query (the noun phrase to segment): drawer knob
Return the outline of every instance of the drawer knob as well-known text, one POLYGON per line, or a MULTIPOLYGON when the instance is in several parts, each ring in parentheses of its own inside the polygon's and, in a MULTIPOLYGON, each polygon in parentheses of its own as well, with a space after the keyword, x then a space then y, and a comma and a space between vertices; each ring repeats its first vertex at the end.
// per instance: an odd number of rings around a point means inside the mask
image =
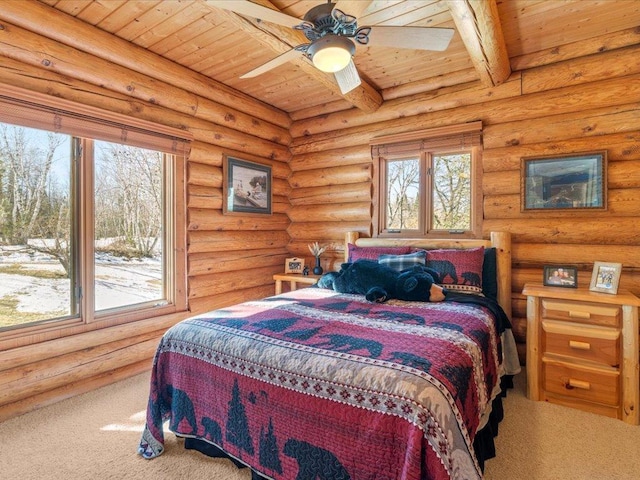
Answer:
POLYGON ((590 312, 578 311, 569 311, 569 317, 572 318, 589 319, 590 317, 590 312))
POLYGON ((577 388, 579 389, 590 390, 590 383, 588 382, 570 378, 566 384, 565 383, 565 388, 570 390, 571 389, 577 388))
POLYGON ((570 340, 568 345, 572 348, 580 350, 590 350, 591 345, 587 342, 576 341, 574 340, 570 340))

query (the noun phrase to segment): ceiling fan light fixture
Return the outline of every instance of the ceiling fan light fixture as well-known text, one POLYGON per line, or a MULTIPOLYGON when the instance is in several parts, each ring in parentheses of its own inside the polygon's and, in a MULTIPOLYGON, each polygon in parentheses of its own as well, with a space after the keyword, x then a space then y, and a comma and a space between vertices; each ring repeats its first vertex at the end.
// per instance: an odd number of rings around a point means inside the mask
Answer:
POLYGON ((343 69, 348 65, 352 57, 355 53, 355 44, 349 39, 342 36, 332 34, 328 34, 310 44, 307 52, 316 68, 325 72, 334 73, 343 69))

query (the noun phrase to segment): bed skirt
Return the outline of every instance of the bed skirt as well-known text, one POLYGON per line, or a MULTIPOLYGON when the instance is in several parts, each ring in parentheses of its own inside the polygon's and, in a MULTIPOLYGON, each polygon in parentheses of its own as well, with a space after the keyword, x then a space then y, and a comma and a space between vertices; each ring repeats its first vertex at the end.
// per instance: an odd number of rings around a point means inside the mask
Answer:
MULTIPOLYGON (((494 439, 498 435, 499 423, 504 419, 504 413, 502 400, 507 394, 507 390, 513 388, 513 375, 504 375, 501 380, 501 394, 496 397, 492 403, 492 410, 487 423, 477 434, 474 440, 474 450, 479 464, 484 472, 484 467, 485 461, 495 457, 496 455, 494 439)), ((236 459, 228 455, 222 450, 216 446, 204 440, 186 437, 185 440, 184 448, 198 451, 210 457, 217 458, 227 458, 239 468, 248 468, 248 466, 236 459)), ((252 480, 264 480, 267 478, 252 470, 252 480)))

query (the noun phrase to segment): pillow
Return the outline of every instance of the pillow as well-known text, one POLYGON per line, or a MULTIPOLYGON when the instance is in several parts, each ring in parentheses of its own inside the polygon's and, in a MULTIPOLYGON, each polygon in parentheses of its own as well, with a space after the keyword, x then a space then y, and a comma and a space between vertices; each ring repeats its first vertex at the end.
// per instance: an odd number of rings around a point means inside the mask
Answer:
POLYGON ((415 265, 420 265, 424 266, 426 263, 426 251, 422 250, 417 252, 401 255, 384 254, 379 256, 378 263, 388 266, 397 271, 401 271, 414 266, 415 265))
POLYGON ((482 288, 483 294, 487 297, 497 301, 498 292, 497 271, 497 258, 496 247, 484 249, 484 256, 482 274, 482 288))
POLYGON ((412 248, 408 246, 406 247, 402 246, 398 247, 359 247, 352 244, 348 244, 348 262, 354 262, 360 259, 365 259, 377 261, 380 255, 385 254, 392 254, 396 255, 401 254, 409 254, 412 248))
POLYGON ((484 247, 468 249, 459 250, 457 249, 451 249, 431 250, 427 251, 427 259, 426 266, 432 268, 437 271, 440 275, 441 284, 451 291, 455 291, 478 294, 482 294, 482 282, 484 255, 484 247))

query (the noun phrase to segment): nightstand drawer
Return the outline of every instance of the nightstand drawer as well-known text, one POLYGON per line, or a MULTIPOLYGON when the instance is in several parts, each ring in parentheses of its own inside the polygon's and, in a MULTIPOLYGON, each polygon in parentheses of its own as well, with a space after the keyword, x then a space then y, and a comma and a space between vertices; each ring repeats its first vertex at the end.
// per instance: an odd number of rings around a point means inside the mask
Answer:
POLYGON ((585 400, 592 402, 614 406, 618 405, 619 399, 619 372, 575 367, 561 363, 543 360, 543 384, 545 390, 567 397, 585 400))
POLYGON ((640 424, 640 379, 638 366, 640 319, 640 298, 628 291, 620 290, 615 294, 600 293, 583 288, 561 288, 536 284, 526 284, 523 291, 527 298, 527 337, 526 341, 527 395, 530 399, 546 401, 617 418, 634 425, 640 424))
POLYGON ((542 299, 542 317, 547 319, 564 320, 590 324, 616 327, 620 326, 621 308, 617 305, 598 304, 583 302, 574 302, 562 300, 550 299, 542 299))
POLYGON ((616 329, 597 326, 569 324, 565 322, 542 321, 542 338, 543 352, 570 357, 576 359, 592 361, 616 368, 620 365, 620 331, 616 329))

